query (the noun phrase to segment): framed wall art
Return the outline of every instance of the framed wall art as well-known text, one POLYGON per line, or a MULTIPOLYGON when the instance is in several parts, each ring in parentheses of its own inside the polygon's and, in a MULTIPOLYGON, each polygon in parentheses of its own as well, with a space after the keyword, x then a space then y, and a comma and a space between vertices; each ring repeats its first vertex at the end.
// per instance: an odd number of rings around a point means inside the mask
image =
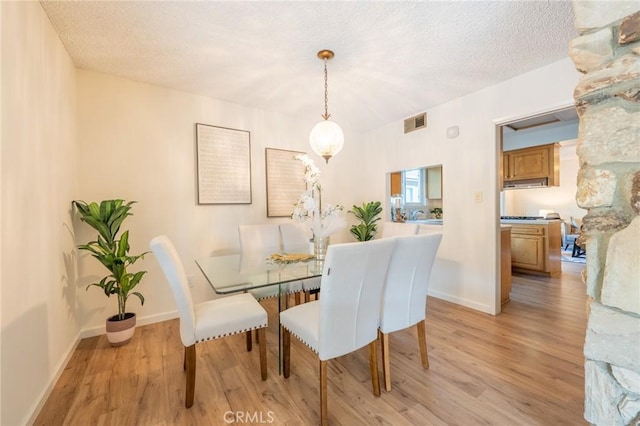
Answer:
POLYGON ((251 159, 250 132, 246 131, 196 123, 197 180, 197 204, 251 204, 252 200, 251 183, 251 159))
POLYGON ((266 193, 267 197, 267 217, 290 217, 293 211, 293 206, 299 198, 300 194, 306 190, 306 185, 304 179, 304 166, 302 162, 293 158, 299 154, 304 154, 304 152, 293 151, 273 148, 265 148, 266 193))

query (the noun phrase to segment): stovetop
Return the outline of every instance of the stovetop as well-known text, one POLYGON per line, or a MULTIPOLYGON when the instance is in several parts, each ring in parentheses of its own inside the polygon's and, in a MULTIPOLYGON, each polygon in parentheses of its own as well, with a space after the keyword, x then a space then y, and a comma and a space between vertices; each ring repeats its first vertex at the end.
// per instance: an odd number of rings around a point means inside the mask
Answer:
POLYGON ((523 216, 501 216, 500 219, 505 220, 536 220, 543 219, 543 217, 523 216))

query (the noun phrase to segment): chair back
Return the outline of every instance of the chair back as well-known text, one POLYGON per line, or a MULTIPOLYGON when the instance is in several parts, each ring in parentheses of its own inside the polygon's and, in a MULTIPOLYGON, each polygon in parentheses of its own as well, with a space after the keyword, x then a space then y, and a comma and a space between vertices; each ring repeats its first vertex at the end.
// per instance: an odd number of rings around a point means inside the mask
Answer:
POLYGON ((368 344, 376 339, 380 310, 380 303, 387 269, 395 243, 395 239, 379 239, 370 241, 329 245, 327 252, 321 281, 322 295, 319 301, 320 314, 318 344, 318 355, 321 360, 328 360, 351 352, 368 344))
POLYGON ((399 236, 403 236, 414 235, 418 233, 418 224, 416 223, 387 222, 385 222, 382 230, 382 234, 381 238, 386 238, 399 236))
POLYGON ((383 292, 380 323, 381 332, 388 333, 409 327, 425 319, 427 295, 431 270, 443 235, 431 233, 413 236, 396 238, 396 245, 390 262, 383 292))
POLYGON ((307 224, 295 222, 291 222, 289 223, 284 223, 279 225, 280 234, 282 243, 282 248, 285 253, 291 253, 303 250, 309 251, 309 245, 312 234, 307 224))
POLYGON ((577 219, 572 216, 570 216, 570 220, 572 229, 571 230, 572 232, 570 233, 577 233, 577 234, 581 233, 581 223, 580 219, 577 219))
POLYGON ((182 342, 186 346, 190 346, 196 343, 195 332, 195 312, 192 298, 183 264, 174 246, 168 237, 162 235, 156 237, 151 240, 150 245, 151 250, 159 263, 171 288, 177 307, 180 320, 180 333, 182 342))
POLYGON ((240 252, 244 255, 251 255, 249 254, 264 256, 279 252, 281 251, 280 232, 277 224, 259 224, 257 225, 239 225, 240 252))

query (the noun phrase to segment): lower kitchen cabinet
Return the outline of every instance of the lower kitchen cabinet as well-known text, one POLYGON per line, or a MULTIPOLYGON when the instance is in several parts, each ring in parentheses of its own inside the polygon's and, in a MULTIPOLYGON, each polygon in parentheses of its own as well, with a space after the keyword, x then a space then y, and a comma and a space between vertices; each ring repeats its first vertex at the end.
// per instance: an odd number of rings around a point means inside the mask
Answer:
POLYGON ((501 237, 500 241, 501 245, 501 269, 500 273, 501 291, 501 305, 503 305, 510 300, 510 294, 512 286, 511 267, 512 260, 511 253, 511 226, 503 226, 501 228, 501 237))
POLYGON ((511 266, 514 271, 527 273, 536 273, 551 276, 558 276, 561 272, 561 255, 560 250, 561 240, 560 221, 555 220, 544 224, 513 224, 511 231, 511 266))
POLYGON ((512 260, 512 267, 539 271, 543 272, 545 268, 544 236, 526 235, 514 234, 512 230, 511 242, 512 260))

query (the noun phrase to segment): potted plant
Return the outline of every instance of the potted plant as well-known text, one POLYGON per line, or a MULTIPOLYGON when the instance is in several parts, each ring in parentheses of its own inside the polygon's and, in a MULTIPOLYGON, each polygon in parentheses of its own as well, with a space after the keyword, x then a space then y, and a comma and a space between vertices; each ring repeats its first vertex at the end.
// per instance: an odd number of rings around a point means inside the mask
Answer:
POLYGON ((73 201, 73 205, 77 208, 81 220, 99 232, 97 239, 77 247, 88 252, 95 258, 110 272, 98 282, 90 283, 86 289, 92 286, 100 287, 108 298, 115 293, 118 300, 118 313, 106 319, 107 338, 113 346, 119 346, 127 343, 131 338, 135 330, 136 318, 135 313, 126 312, 126 304, 129 297, 134 294, 144 305, 144 298, 141 293, 132 290, 140 283, 142 278, 147 271, 129 272, 127 268, 143 257, 147 252, 137 255, 129 255, 129 234, 128 230, 119 235, 120 228, 126 217, 131 215, 130 210, 135 201, 126 203, 120 199, 88 203, 81 201, 73 201))
POLYGON ((379 216, 382 211, 381 202, 377 201, 372 201, 364 204, 360 207, 354 205, 352 209, 348 212, 353 214, 360 222, 358 225, 353 225, 350 229, 351 234, 359 241, 370 241, 375 235, 377 230, 377 226, 376 222, 381 219, 379 216))
POLYGON ((442 208, 435 207, 429 212, 432 213, 436 219, 441 219, 442 217, 443 212, 442 208))

